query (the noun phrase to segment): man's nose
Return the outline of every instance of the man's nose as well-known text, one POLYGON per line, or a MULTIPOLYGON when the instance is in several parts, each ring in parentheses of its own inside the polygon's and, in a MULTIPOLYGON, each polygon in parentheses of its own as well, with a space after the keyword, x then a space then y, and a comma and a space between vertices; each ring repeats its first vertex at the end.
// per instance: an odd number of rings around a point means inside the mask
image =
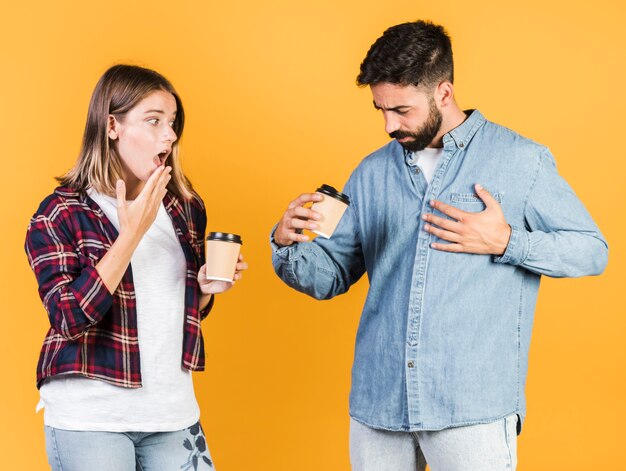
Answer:
POLYGON ((399 121, 389 114, 386 114, 384 118, 385 120, 385 131, 389 134, 390 134, 395 131, 396 131, 400 128, 400 124, 399 121))

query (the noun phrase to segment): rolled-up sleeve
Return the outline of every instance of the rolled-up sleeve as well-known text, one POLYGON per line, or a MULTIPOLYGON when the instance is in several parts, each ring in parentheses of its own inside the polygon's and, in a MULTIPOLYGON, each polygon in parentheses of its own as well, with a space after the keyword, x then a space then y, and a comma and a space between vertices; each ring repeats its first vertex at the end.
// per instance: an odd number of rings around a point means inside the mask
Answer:
POLYGON ((74 340, 80 337, 92 326, 100 321, 112 307, 113 299, 94 266, 82 263, 74 243, 66 237, 68 230, 63 230, 46 216, 38 215, 32 219, 27 231, 25 246, 30 265, 35 274, 38 283, 39 293, 49 317, 51 327, 67 340, 74 340))

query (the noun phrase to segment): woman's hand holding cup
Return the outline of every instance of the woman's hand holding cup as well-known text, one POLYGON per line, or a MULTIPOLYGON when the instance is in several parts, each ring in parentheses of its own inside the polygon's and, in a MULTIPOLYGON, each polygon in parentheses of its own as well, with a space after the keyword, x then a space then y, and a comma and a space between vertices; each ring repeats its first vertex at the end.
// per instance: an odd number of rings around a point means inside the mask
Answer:
POLYGON ((238 261, 236 265, 235 273, 232 281, 212 280, 206 278, 206 264, 201 267, 198 273, 197 278, 202 294, 218 294, 227 291, 233 287, 236 281, 242 280, 242 272, 248 269, 248 265, 244 260, 243 255, 239 253, 238 261))

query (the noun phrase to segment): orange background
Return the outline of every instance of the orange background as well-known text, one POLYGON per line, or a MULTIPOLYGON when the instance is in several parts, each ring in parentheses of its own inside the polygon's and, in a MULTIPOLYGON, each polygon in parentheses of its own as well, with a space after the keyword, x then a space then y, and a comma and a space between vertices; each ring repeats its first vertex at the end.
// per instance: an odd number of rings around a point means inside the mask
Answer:
POLYGON ((319 303, 287 288, 272 272, 267 236, 289 201, 301 192, 314 190, 322 182, 341 187, 354 167, 367 154, 387 142, 381 116, 373 110, 370 92, 354 85, 358 67, 371 43, 390 25, 423 17, 445 25, 454 40, 458 104, 465 108, 477 107, 489 118, 551 147, 562 174, 579 194, 610 242, 610 265, 602 277, 571 280, 544 279, 537 310, 528 381, 528 418, 519 442, 519 470, 626 469, 623 440, 626 417, 626 356, 624 178, 626 170, 623 147, 626 17, 622 0, 578 2, 528 0, 523 2, 441 0, 436 2, 349 0, 238 2, 109 2, 13 2, 3 6, 0 32, 2 73, 0 77, 3 195, 0 201, 2 234, 0 358, 2 362, 0 453, 3 469, 46 470, 41 414, 36 415, 35 367, 47 323, 22 246, 29 217, 55 184, 52 178, 71 167, 79 148, 89 97, 98 77, 113 63, 130 62, 154 68, 169 78, 181 94, 188 114, 182 154, 186 172, 208 205, 209 229, 242 233, 250 269, 236 289, 220 297, 212 314, 204 323, 209 371, 194 377, 209 444, 219 470, 348 470, 348 396, 354 337, 367 286, 364 279, 345 296, 319 303))

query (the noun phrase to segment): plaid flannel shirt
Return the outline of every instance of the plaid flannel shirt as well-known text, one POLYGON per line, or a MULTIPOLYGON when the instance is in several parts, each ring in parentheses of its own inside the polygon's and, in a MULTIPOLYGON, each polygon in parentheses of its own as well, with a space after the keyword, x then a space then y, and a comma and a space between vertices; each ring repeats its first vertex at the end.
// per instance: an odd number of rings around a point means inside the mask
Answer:
MULTIPOLYGON (((48 314, 51 327, 45 337, 37 368, 37 387, 46 378, 62 374, 77 374, 129 388, 141 388, 140 354, 138 340, 136 302, 131 268, 130 264, 115 292, 111 295, 94 267, 117 238, 118 232, 97 204, 86 194, 67 187, 59 187, 44 200, 31 220, 27 231, 25 247, 29 261, 37 279, 41 299, 48 314)), ((183 200, 168 192, 163 201, 183 250, 186 262, 185 314, 182 363, 183 368, 195 371, 204 370, 204 347, 200 323, 211 309, 214 296, 206 308, 199 310, 200 291, 196 276, 204 261, 204 235, 206 224, 206 211, 200 199, 183 200)))

